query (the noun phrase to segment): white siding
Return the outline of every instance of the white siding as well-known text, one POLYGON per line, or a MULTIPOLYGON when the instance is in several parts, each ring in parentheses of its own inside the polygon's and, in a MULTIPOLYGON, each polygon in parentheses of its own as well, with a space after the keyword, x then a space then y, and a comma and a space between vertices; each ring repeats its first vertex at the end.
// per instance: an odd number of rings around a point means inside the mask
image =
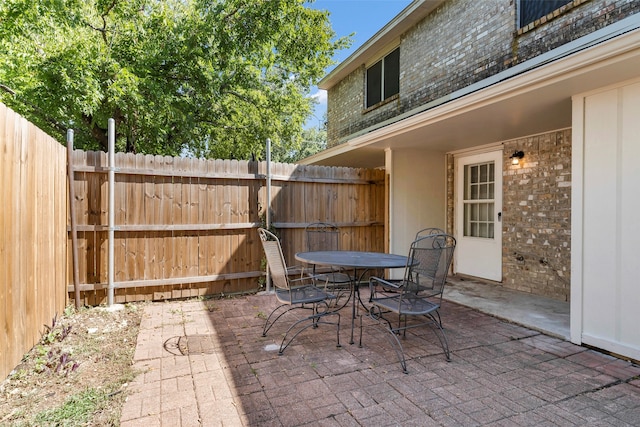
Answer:
POLYGON ((574 166, 574 175, 576 198, 572 235, 582 234, 574 242, 573 269, 578 271, 572 278, 572 341, 585 343, 636 359, 640 359, 640 233, 640 168, 638 164, 640 156, 640 81, 574 98, 574 129, 579 129, 574 134, 575 155, 580 157, 574 166))

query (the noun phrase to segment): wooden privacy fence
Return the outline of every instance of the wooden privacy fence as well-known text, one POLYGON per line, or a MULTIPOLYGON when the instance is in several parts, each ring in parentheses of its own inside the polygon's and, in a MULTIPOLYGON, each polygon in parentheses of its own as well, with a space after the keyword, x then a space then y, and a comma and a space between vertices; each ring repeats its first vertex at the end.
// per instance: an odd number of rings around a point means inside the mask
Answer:
MULTIPOLYGON (((384 251, 385 174, 382 170, 305 166, 275 163, 271 165, 272 186, 271 201, 266 201, 266 162, 209 160, 117 153, 115 178, 114 303, 123 302, 240 293, 258 290, 264 280, 263 256, 256 229, 263 225, 265 209, 270 205, 272 225, 281 236, 287 262, 295 264, 294 253, 304 249, 304 227, 311 222, 326 221, 338 224, 342 229, 341 243, 344 249, 384 251)), ((105 303, 107 294, 108 214, 107 153, 75 151, 73 157, 75 199, 73 203, 78 223, 80 289, 85 303, 91 305, 105 303)), ((72 283, 67 290, 73 292, 72 283)))
MULTIPOLYGON (((344 249, 385 251, 385 175, 383 170, 374 170, 278 164, 271 164, 271 201, 267 200, 265 162, 206 160, 125 154, 116 154, 114 255, 115 275, 115 302, 162 299, 238 293, 256 291, 262 286, 264 276, 263 253, 255 228, 263 225, 265 209, 271 207, 272 225, 281 236, 287 262, 295 264, 294 253, 304 249, 304 227, 313 221, 334 222, 342 228, 341 242, 344 249)), ((0 212, 0 374, 3 379, 39 340, 46 326, 66 308, 69 292, 74 292, 70 226, 69 222, 66 149, 0 102, 0 186, 4 195, 0 212)), ((72 152, 74 199, 69 201, 75 212, 78 233, 79 287, 83 303, 95 306, 107 301, 108 212, 107 157, 105 153, 76 151, 72 152)))
POLYGON ((66 228, 67 208, 66 151, 64 147, 0 102, 0 188, 3 194, 0 211, 0 333, 0 380, 4 379, 20 361, 24 354, 38 342, 44 330, 44 325, 51 325, 53 317, 63 312, 67 303, 67 232, 66 228))

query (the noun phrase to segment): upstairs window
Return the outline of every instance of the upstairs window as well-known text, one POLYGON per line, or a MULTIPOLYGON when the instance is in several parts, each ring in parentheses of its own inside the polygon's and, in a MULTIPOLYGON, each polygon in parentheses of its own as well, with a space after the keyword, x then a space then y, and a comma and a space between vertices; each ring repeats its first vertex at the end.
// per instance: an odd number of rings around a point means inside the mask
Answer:
POLYGON ((523 27, 563 6, 568 3, 570 3, 574 0, 520 0, 520 13, 518 14, 520 21, 520 28, 523 27))
POLYGON ((571 3, 573 0, 519 0, 519 27, 521 28, 538 19, 558 9, 566 4, 571 3))
POLYGON ((367 69, 366 74, 366 109, 399 93, 399 62, 400 48, 396 49, 367 69))

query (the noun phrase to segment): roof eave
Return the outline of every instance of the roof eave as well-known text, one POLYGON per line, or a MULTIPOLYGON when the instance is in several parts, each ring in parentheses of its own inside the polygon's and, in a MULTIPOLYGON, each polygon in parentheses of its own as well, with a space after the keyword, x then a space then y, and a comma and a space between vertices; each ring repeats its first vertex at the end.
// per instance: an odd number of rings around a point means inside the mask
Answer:
POLYGON ((416 0, 409 5, 379 31, 322 79, 317 85, 319 89, 327 90, 346 77, 355 70, 369 58, 374 55, 383 47, 406 32, 440 5, 447 0, 416 0))

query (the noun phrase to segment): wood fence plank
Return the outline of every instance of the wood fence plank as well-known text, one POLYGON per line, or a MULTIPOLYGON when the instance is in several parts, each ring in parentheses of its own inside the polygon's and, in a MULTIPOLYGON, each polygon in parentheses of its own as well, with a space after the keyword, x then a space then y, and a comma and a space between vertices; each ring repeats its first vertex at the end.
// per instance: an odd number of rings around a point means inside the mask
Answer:
MULTIPOLYGON (((194 210, 196 223, 205 223, 207 216, 207 179, 203 178, 196 178, 192 186, 192 197, 196 202, 196 206, 194 210)), ((190 271, 190 275, 202 275, 206 274, 206 254, 208 250, 206 243, 206 233, 200 232, 196 232, 196 239, 195 270, 190 271)), ((194 161, 191 166, 199 173, 206 174, 207 170, 207 161, 194 161)))
MULTIPOLYGON (((49 179, 53 184, 53 191, 47 191, 48 199, 52 213, 48 221, 43 221, 42 227, 51 227, 49 243, 50 247, 50 261, 42 264, 44 277, 43 283, 55 283, 59 285, 54 287, 53 292, 55 296, 50 300, 55 300, 54 305, 56 310, 66 307, 69 302, 69 294, 64 287, 73 276, 70 269, 64 268, 69 259, 67 255, 67 248, 72 246, 68 243, 67 222, 69 184, 67 174, 68 155, 66 147, 59 144, 52 138, 47 135, 46 145, 51 149, 46 155, 45 159, 53 165, 43 182, 44 187, 49 179)), ((42 293, 52 292, 51 285, 43 286, 42 293)), ((43 318, 47 313, 42 313, 43 318)))
MULTIPOLYGON (((78 225, 88 224, 88 209, 86 205, 88 197, 87 183, 91 174, 80 172, 76 172, 73 177, 72 185, 74 186, 75 200, 69 200, 69 204, 75 208, 76 218, 78 225)), ((93 282, 98 282, 100 279, 90 275, 88 269, 88 258, 92 255, 88 247, 88 235, 92 232, 79 232, 77 241, 79 279, 80 283, 93 282)), ((89 153, 79 150, 74 150, 72 154, 74 165, 79 164, 86 164, 86 159, 89 153)), ((71 245, 69 245, 69 271, 72 271, 71 245)), ((70 218, 66 218, 66 223, 70 225, 70 218)))
MULTIPOLYGON (((187 192, 188 192, 187 219, 187 223, 198 223, 199 211, 199 178, 190 177, 187 192)), ((199 268, 199 231, 189 235, 187 240, 188 260, 187 268, 182 275, 191 276, 197 276, 199 268)), ((189 170, 194 170, 199 171, 200 164, 201 162, 197 159, 190 158, 186 165, 189 170)), ((195 296, 189 289, 188 296, 195 296)))
MULTIPOLYGON (((11 338, 10 319, 13 310, 10 304, 10 291, 9 287, 13 258, 9 256, 10 244, 10 234, 13 227, 12 212, 8 208, 13 205, 13 199, 16 195, 7 191, 4 202, 5 206, 0 211, 0 259, 5 260, 5 267, 0 272, 0 312, 6 313, 0 316, 0 342, 9 343, 11 338)), ((13 162, 11 139, 12 135, 11 112, 4 104, 0 103, 0 188, 6 189, 13 188, 12 166, 13 162)), ((0 374, 4 377, 13 367, 13 361, 6 350, 3 347, 0 351, 0 374)))
MULTIPOLYGON (((142 246, 141 250, 144 255, 143 259, 144 279, 157 279, 156 271, 157 261, 156 263, 157 234, 151 234, 147 233, 142 240, 142 246)), ((157 224, 156 214, 157 210, 155 196, 155 188, 156 178, 153 176, 143 176, 144 198, 144 224, 157 224)), ((142 164, 141 168, 155 168, 155 156, 151 155, 145 155, 142 164)), ((149 299, 150 294, 145 294, 143 289, 141 288, 132 300, 136 301, 149 299)))
MULTIPOLYGON (((92 243, 96 277, 102 282, 107 282, 108 278, 108 250, 109 252, 108 228, 103 231, 94 233, 92 237, 92 243)), ((96 196, 94 201, 100 203, 93 207, 97 215, 98 220, 100 224, 108 225, 109 211, 108 212, 109 189, 108 174, 101 174, 93 183, 96 196)), ((94 305, 105 304, 108 298, 107 290, 93 293, 94 305)), ((98 152, 92 161, 107 168, 108 164, 108 153, 98 152)), ((119 213, 117 208, 118 196, 116 191, 114 199, 116 204, 114 215, 116 224, 120 224, 122 220, 122 212, 119 213)), ((116 237, 114 240, 114 259, 119 255, 120 243, 116 237)), ((116 264, 114 260, 114 274, 117 276, 116 264)), ((116 166, 118 161, 116 157, 116 166)))
MULTIPOLYGON (((29 224, 32 242, 28 267, 31 271, 30 278, 31 286, 26 288, 27 319, 27 324, 37 324, 46 319, 40 313, 55 311, 55 298, 37 298, 43 294, 45 284, 41 272, 42 266, 50 264, 54 259, 48 259, 46 251, 46 241, 52 237, 48 233, 47 228, 42 228, 41 218, 46 215, 50 224, 52 218, 47 201, 47 190, 42 175, 49 170, 48 160, 46 156, 45 134, 39 133, 37 127, 26 121, 27 135, 27 160, 28 190, 33 198, 32 202, 25 201, 27 220, 29 224)), ((41 331, 30 329, 29 338, 34 344, 39 340, 41 331)))
MULTIPOLYGON (((5 196, 9 191, 9 185, 13 184, 6 175, 9 168, 5 166, 9 163, 7 151, 8 151, 7 130, 7 123, 8 113, 7 108, 4 104, 0 103, 0 166, 0 188, 4 189, 5 196)), ((7 222, 7 214, 9 209, 5 206, 0 217, 0 259, 8 260, 7 247, 7 229, 9 225, 7 222)), ((6 268, 3 268, 0 272, 0 312, 8 313, 7 300, 7 286, 8 280, 6 268)), ((4 350, 0 350, 0 375, 11 370, 10 363, 4 350)), ((7 326, 4 318, 0 318, 0 343, 7 343, 7 326)))
MULTIPOLYGON (((25 290, 33 285, 32 270, 28 259, 31 255, 32 244, 26 245, 17 243, 19 248, 19 260, 17 273, 12 288, 12 301, 13 307, 22 307, 22 310, 14 310, 14 328, 20 333, 14 337, 15 343, 14 357, 25 342, 31 344, 29 336, 31 331, 27 329, 27 302, 25 290)), ((16 132, 16 152, 18 156, 18 172, 16 176, 19 180, 14 184, 17 186, 20 197, 16 201, 14 211, 18 217, 16 219, 17 227, 20 231, 19 238, 32 243, 33 233, 27 212, 28 206, 26 202, 29 193, 27 157, 28 153, 27 130, 27 121, 17 115, 16 132)))

